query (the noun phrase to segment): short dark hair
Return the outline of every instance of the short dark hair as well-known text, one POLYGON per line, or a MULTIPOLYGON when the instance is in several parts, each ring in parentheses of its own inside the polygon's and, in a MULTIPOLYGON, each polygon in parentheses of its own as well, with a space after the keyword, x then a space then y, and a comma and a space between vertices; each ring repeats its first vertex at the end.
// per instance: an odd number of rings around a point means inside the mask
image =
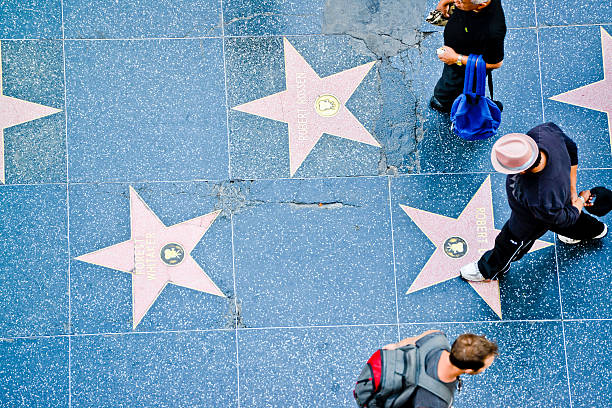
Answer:
POLYGON ((526 171, 528 172, 534 169, 541 164, 542 155, 541 151, 538 151, 537 156, 534 162, 526 171))
POLYGON ((461 369, 467 369, 478 370, 483 367, 487 358, 492 355, 498 355, 498 347, 495 342, 490 341, 483 336, 467 333, 457 337, 452 346, 450 354, 450 363, 461 369))

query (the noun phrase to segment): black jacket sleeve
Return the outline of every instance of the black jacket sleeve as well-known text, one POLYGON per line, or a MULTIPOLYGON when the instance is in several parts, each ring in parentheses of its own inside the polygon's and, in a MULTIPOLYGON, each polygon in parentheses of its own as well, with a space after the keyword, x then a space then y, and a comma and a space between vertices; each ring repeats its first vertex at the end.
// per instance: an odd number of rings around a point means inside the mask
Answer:
POLYGON ((570 158, 570 166, 574 166, 578 164, 578 151, 576 143, 570 138, 555 124, 551 122, 547 122, 547 127, 552 128, 556 133, 560 135, 564 142, 570 158))
POLYGON ((577 208, 572 205, 567 205, 566 207, 558 208, 530 207, 530 210, 534 217, 547 224, 557 226, 561 228, 566 228, 575 224, 580 216, 580 213, 577 208))

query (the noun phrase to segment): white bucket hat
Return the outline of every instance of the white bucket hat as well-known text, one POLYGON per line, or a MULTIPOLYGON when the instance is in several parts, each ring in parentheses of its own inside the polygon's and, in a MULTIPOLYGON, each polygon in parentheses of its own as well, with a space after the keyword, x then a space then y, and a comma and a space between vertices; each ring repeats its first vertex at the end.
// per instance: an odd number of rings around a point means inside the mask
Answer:
POLYGON ((539 150, 535 141, 529 135, 518 133, 512 133, 503 136, 496 141, 492 149, 491 156, 491 161, 495 170, 501 173, 508 174, 514 174, 519 173, 530 168, 537 159, 539 150))

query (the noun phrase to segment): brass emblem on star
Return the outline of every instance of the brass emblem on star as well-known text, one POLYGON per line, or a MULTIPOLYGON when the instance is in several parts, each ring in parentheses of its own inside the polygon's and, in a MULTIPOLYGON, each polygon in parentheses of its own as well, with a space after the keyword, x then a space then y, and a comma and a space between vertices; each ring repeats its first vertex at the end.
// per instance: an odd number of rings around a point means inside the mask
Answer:
POLYGON ((451 237, 447 239, 444 243, 443 248, 446 255, 452 258, 460 258, 464 256, 467 252, 468 248, 466 241, 460 237, 451 237))
POLYGON ((166 264, 170 266, 175 266, 180 264, 183 260, 185 255, 184 250, 182 246, 176 243, 170 243, 162 247, 160 254, 161 260, 166 264))
POLYGON ((331 117, 337 114, 340 108, 340 103, 337 98, 332 95, 326 94, 318 97, 315 102, 315 109, 318 114, 323 117, 331 117))

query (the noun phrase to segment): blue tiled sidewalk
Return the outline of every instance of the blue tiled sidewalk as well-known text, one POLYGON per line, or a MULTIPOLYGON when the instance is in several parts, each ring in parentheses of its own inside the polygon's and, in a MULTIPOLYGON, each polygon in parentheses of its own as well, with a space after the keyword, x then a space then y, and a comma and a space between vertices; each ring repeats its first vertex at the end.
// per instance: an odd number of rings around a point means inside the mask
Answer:
MULTIPOLYGON (((612 238, 567 247, 549 233, 541 239, 554 244, 522 258, 500 283, 501 318, 467 283, 454 278, 412 293, 407 293, 436 248, 400 205, 457 219, 484 181, 490 179, 494 227, 500 229, 509 214, 502 175, 494 173, 488 157, 494 139, 470 144, 451 135, 449 119, 426 106, 442 67, 434 52, 442 43, 442 31, 421 21, 436 2, 392 0, 281 1, 262 0, 94 1, 72 0, 0 1, 0 94, 60 110, 54 114, 3 129, 6 183, 0 185, 0 407, 355 407, 351 391, 361 366, 376 348, 429 329, 442 329, 452 338, 467 331, 485 334, 498 342, 502 355, 485 374, 466 379, 465 390, 457 396, 455 407, 612 407, 610 366, 612 238), (303 78, 285 61, 284 37, 321 79, 376 62, 339 109, 347 110, 382 147, 356 141, 348 134, 323 134, 291 178, 289 124, 233 108, 284 91, 303 78), (146 285, 127 272, 75 258, 127 242, 130 256, 116 262, 164 275, 150 260, 174 256, 184 266, 190 257, 223 296, 170 283, 155 294, 142 320, 134 329, 135 298, 146 292, 146 285), (188 255, 180 253, 180 241, 166 251, 137 250, 137 242, 148 242, 138 225, 185 228, 185 235, 202 226, 184 222, 219 212, 188 255), (138 219, 132 188, 152 216, 147 222, 138 219), (384 21, 415 18, 415 27, 384 27, 384 21)), ((602 33, 612 34, 612 9, 601 2, 538 0, 525 4, 503 0, 508 26, 505 64, 494 74, 495 94, 505 105, 501 132, 523 132, 544 121, 556 121, 579 145, 578 189, 612 185, 612 140, 607 113, 549 99, 555 96, 604 79, 602 33)), ((612 226, 612 214, 602 220, 612 226)))

